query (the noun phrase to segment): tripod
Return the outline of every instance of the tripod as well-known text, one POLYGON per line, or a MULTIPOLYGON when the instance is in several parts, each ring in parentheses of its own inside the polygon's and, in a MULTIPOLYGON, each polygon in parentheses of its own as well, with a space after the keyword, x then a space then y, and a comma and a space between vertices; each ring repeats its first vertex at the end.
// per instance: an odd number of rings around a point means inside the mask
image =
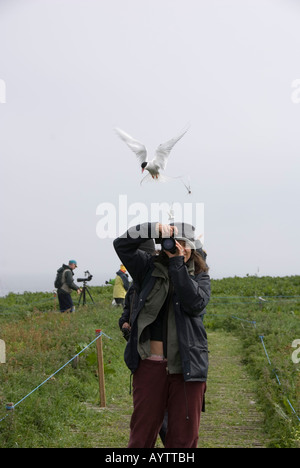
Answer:
POLYGON ((78 306, 80 305, 81 299, 83 300, 82 304, 85 305, 86 303, 86 292, 87 292, 89 296, 93 303, 94 303, 94 301, 90 292, 87 286, 86 285, 86 281, 83 282, 83 287, 79 297, 78 306))

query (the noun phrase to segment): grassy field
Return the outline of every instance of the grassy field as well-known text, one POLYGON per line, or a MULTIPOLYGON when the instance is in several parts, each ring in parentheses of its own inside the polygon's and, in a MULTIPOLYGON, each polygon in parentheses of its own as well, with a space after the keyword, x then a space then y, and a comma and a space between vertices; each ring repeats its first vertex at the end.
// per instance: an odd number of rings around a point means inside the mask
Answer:
MULTIPOLYGON (((55 310, 54 297, 49 293, 27 293, 20 295, 10 294, 0 300, 0 338, 6 342, 8 363, 0 365, 0 419, 6 417, 0 423, 0 447, 125 447, 128 441, 130 416, 132 411, 132 398, 129 394, 130 374, 123 361, 124 341, 117 324, 121 309, 111 307, 111 287, 92 287, 91 291, 96 304, 78 307, 75 314, 61 314, 55 310), (4 407, 9 402, 17 403, 67 362, 94 339, 99 327, 112 339, 103 337, 107 407, 100 410, 96 349, 95 343, 80 355, 77 367, 69 364, 37 390, 27 397, 10 413, 4 407)), ((300 276, 280 278, 231 278, 212 281, 212 297, 205 320, 210 345, 211 367, 208 384, 207 411, 203 416, 203 434, 200 438, 199 447, 242 446, 300 447, 300 365, 292 361, 292 342, 300 337, 300 276), (230 382, 226 376, 235 376, 230 382), (226 432, 226 438, 219 435, 226 432)))

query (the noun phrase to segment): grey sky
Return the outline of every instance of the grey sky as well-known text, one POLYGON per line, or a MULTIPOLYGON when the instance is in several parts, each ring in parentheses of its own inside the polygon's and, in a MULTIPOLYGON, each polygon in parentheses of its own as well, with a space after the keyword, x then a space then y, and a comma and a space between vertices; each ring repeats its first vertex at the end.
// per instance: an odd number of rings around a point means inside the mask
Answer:
POLYGON ((1 162, 0 181, 1 209, 0 244, 0 294, 9 290, 52 290, 56 268, 71 258, 78 259, 78 277, 88 268, 94 276, 92 284, 100 284, 114 275, 120 265, 109 239, 101 240, 96 236, 97 206, 107 201, 118 207, 119 195, 126 194, 129 204, 158 202, 205 203, 205 244, 211 276, 217 278, 236 275, 257 274, 278 276, 299 274, 299 202, 300 144, 299 140, 300 104, 292 101, 292 82, 300 77, 300 34, 299 30, 300 8, 296 1, 262 0, 0 0, 0 79, 6 83, 6 104, 0 102, 0 148, 1 162), (118 126, 145 144, 151 154, 160 143, 176 135, 189 121, 192 127, 172 151, 166 171, 167 175, 191 174, 192 195, 188 196, 180 181, 140 186, 141 173, 134 155, 114 134, 113 127, 118 126))

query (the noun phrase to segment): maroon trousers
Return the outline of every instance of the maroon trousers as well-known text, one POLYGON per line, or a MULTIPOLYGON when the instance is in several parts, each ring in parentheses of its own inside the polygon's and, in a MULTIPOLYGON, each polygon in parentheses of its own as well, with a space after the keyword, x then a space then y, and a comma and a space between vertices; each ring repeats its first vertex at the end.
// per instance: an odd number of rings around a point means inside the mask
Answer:
POLYGON ((131 431, 128 448, 153 448, 163 421, 166 410, 168 413, 168 426, 165 443, 165 448, 197 448, 201 412, 206 386, 206 382, 184 382, 183 374, 167 374, 167 361, 152 361, 147 359, 140 362, 139 367, 133 377, 133 398, 134 410, 132 415, 130 427, 131 431))

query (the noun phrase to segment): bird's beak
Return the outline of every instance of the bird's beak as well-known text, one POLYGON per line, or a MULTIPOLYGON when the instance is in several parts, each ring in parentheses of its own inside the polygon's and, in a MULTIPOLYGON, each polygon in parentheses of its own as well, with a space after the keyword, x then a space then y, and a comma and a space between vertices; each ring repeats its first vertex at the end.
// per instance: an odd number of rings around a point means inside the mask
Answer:
POLYGON ((144 168, 143 167, 141 172, 143 173, 144 172, 144 168))

